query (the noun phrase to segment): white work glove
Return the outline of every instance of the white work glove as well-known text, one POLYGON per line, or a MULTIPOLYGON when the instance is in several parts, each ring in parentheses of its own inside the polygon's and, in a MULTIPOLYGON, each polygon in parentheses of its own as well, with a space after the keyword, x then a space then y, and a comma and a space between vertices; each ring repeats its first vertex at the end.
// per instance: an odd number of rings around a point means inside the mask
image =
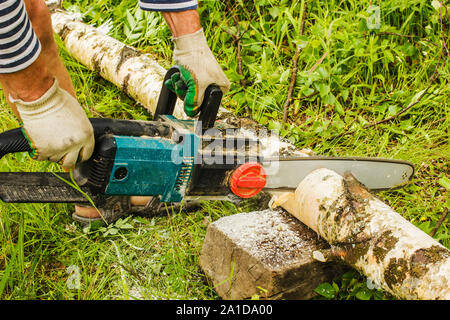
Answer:
POLYGON ((184 35, 173 39, 174 45, 173 60, 173 64, 180 67, 180 73, 175 73, 170 79, 166 81, 166 86, 180 97, 184 102, 184 109, 186 114, 191 117, 195 116, 199 111, 199 108, 203 101, 205 91, 208 86, 212 84, 217 85, 224 94, 230 89, 230 83, 211 51, 208 45, 202 28, 200 30, 192 34, 184 35))
POLYGON ((73 167, 76 163, 89 159, 94 149, 94 138, 92 126, 86 114, 77 100, 65 90, 59 87, 56 77, 50 89, 37 100, 29 102, 25 102, 19 99, 9 98, 15 104, 23 122, 23 130, 33 150, 30 155, 35 159, 41 161, 48 160, 58 163, 67 168, 73 167))

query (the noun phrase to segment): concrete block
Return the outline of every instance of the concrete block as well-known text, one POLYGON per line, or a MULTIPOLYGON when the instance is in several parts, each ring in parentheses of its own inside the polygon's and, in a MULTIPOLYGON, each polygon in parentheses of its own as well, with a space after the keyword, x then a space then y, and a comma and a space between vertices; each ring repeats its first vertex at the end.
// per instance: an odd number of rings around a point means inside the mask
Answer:
POLYGON ((323 263, 312 259, 312 251, 329 248, 329 245, 314 232, 305 225, 284 211, 263 210, 255 212, 244 213, 223 217, 212 223, 208 227, 199 262, 201 268, 220 296, 224 299, 248 299, 256 294, 265 299, 310 299, 315 295, 314 290, 321 283, 329 281, 347 271, 349 267, 336 262, 329 262, 323 263))

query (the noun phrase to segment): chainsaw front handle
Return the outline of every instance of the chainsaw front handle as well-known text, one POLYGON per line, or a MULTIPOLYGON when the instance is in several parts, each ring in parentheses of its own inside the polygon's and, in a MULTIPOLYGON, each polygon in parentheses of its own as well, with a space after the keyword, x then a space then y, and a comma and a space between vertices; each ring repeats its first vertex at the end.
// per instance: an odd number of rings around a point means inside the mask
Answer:
MULTIPOLYGON (((203 101, 200 107, 200 114, 198 120, 201 121, 202 129, 208 129, 213 127, 217 116, 223 94, 220 88, 215 85, 211 85, 206 88, 203 101)), ((168 70, 163 81, 163 83, 155 112, 155 119, 162 115, 173 115, 173 114, 177 99, 177 95, 166 86, 165 82, 171 78, 176 73, 180 73, 180 70, 178 66, 174 66, 168 70)))

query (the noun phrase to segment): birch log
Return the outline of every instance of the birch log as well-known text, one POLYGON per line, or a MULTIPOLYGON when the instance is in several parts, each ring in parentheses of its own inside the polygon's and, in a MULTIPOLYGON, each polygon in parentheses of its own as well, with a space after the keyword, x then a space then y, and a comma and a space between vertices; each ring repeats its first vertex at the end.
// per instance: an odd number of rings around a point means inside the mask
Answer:
MULTIPOLYGON (((274 206, 281 206, 315 231, 331 245, 328 255, 338 257, 365 275, 375 284, 400 299, 441 299, 450 300, 450 251, 428 235, 410 223, 386 204, 371 194, 350 175, 341 176, 327 169, 318 169, 307 176, 299 185, 294 193, 286 193, 275 199, 274 206)), ((320 257, 327 255, 316 254, 320 257)))
MULTIPOLYGON (((131 97, 150 111, 154 113, 165 74, 167 71, 153 59, 132 47, 126 45, 113 38, 102 33, 96 28, 86 24, 79 20, 76 15, 72 14, 53 6, 51 16, 53 29, 60 37, 63 41, 67 49, 74 58, 91 70, 96 71, 104 78, 116 85, 131 97)), ((186 116, 183 110, 182 102, 178 100, 174 113, 174 117, 185 120, 186 116)), ((49 2, 46 3, 50 7, 49 2)))

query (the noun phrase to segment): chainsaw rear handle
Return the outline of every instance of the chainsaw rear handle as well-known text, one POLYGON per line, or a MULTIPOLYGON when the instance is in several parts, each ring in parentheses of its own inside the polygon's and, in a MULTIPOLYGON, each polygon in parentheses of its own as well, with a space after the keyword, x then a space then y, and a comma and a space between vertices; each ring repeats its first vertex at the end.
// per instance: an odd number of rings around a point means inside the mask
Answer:
POLYGON ((1 133, 0 136, 0 159, 5 155, 9 153, 24 152, 31 152, 32 150, 21 128, 17 128, 1 133))
MULTIPOLYGON (((166 125, 160 122, 152 121, 120 120, 104 118, 89 118, 90 121, 93 127, 96 144, 102 135, 107 134, 129 136, 167 136, 171 129, 166 125)), ((32 150, 27 139, 22 130, 22 128, 17 128, 0 133, 0 159, 5 155, 10 153, 25 152, 31 152, 32 150)))
MULTIPOLYGON (((209 85, 205 91, 204 99, 200 107, 200 114, 198 119, 201 123, 203 129, 208 129, 213 127, 217 116, 223 94, 220 88, 215 85, 209 85)), ((177 99, 177 95, 166 86, 165 82, 171 78, 176 73, 180 73, 180 70, 178 66, 173 66, 166 73, 160 93, 155 114, 155 119, 161 115, 173 115, 174 110, 177 99)))

